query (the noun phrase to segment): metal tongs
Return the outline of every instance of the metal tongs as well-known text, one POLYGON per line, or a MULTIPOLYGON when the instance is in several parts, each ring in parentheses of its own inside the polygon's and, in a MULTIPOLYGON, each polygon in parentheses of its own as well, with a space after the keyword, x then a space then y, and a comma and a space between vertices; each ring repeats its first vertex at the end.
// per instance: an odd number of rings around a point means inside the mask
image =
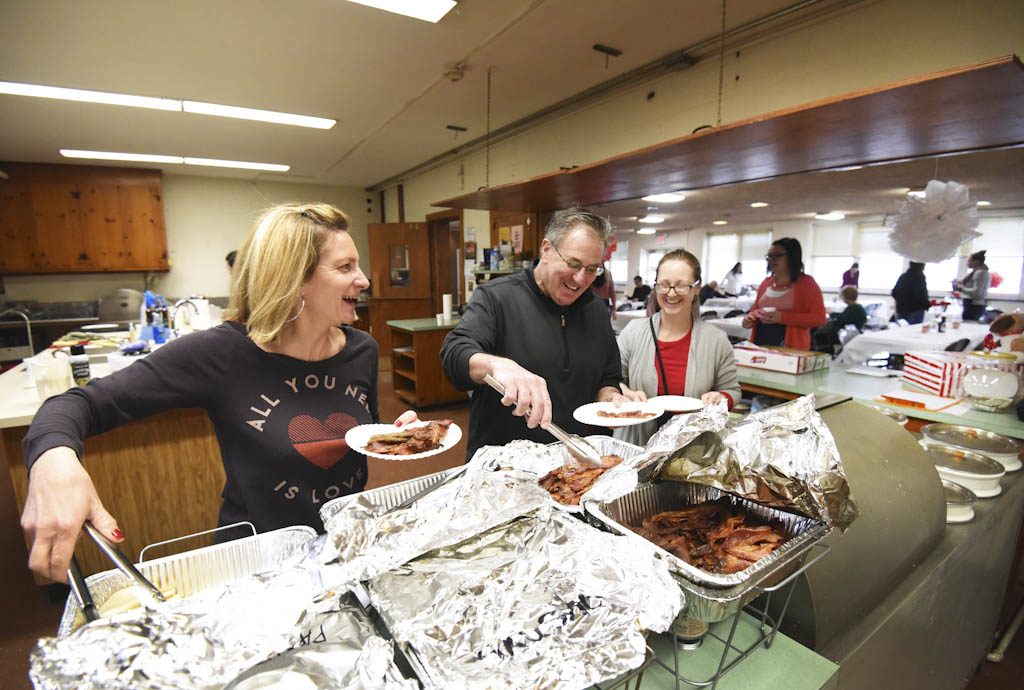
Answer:
MULTIPOLYGON (((117 545, 111 542, 89 522, 85 522, 83 526, 85 530, 101 549, 111 560, 117 568, 131 579, 134 585, 140 586, 156 600, 160 602, 166 601, 164 594, 138 571, 128 558, 121 552, 117 545)), ((67 572, 70 586, 88 622, 100 617, 76 559, 73 555, 67 572)))
MULTIPOLYGON (((565 445, 570 454, 574 457, 594 467, 603 467, 600 454, 591 444, 581 437, 575 434, 570 434, 551 421, 545 429, 565 445)), ((496 391, 504 397, 505 391, 505 386, 488 374, 483 380, 496 391)))

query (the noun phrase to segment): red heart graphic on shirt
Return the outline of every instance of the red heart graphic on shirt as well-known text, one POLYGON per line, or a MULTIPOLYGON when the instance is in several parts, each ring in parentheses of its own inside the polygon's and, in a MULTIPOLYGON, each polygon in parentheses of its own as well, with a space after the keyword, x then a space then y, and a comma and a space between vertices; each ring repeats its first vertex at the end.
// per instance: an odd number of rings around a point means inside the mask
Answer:
POLYGON ((294 448, 311 463, 325 470, 333 466, 350 450, 344 437, 347 431, 357 425, 356 419, 346 413, 333 413, 323 422, 309 415, 298 415, 289 422, 288 429, 289 438, 294 448))

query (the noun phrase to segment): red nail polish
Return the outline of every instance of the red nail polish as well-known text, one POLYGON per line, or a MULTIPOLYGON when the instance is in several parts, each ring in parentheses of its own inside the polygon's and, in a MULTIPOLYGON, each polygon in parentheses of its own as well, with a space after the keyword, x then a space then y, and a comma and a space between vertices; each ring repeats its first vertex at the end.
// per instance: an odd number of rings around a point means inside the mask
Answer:
POLYGON ((115 529, 112 533, 115 539, 121 540, 125 538, 123 534, 119 529, 115 529))
POLYGON ((400 427, 402 426, 402 422, 398 421, 395 424, 396 427, 400 427))

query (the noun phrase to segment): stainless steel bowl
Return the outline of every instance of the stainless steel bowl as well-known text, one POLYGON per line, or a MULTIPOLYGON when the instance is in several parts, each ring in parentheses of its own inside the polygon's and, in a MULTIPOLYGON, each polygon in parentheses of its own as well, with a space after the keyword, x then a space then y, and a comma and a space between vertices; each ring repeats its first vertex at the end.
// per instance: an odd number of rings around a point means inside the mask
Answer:
POLYGON ((921 445, 928 454, 941 478, 962 485, 974 492, 977 497, 984 498, 996 496, 1002 491, 998 481, 1005 475, 1005 470, 999 462, 981 454, 942 445, 930 445, 922 441, 921 445))
POLYGON ((962 523, 970 521, 974 516, 973 504, 978 500, 974 492, 960 484, 946 480, 942 480, 947 509, 947 523, 962 523))

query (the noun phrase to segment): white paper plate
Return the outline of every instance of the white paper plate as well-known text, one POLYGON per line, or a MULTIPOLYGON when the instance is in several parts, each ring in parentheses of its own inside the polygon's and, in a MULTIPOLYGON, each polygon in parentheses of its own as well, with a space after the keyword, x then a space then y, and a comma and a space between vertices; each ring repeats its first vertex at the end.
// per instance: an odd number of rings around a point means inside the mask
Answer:
POLYGON ((664 409, 649 400, 645 403, 635 402, 623 402, 619 408, 610 402, 595 402, 584 405, 576 409, 573 413, 573 417, 578 421, 585 424, 612 428, 640 424, 654 420, 664 413, 664 409), (653 416, 633 418, 627 418, 605 417, 598 415, 599 410, 612 413, 633 411, 638 410, 653 416))
POLYGON ((677 395, 662 395, 649 398, 649 402, 661 408, 666 412, 676 414, 696 411, 702 409, 704 405, 701 399, 697 398, 677 395))
POLYGON ((371 436, 406 431, 427 425, 428 421, 422 421, 398 427, 392 424, 367 424, 354 427, 346 433, 345 439, 349 447, 367 456, 385 460, 402 461, 419 459, 435 455, 451 449, 462 439, 462 430, 454 421, 448 429, 447 433, 440 446, 433 450, 415 454, 405 455, 394 455, 372 452, 365 450, 371 436))

